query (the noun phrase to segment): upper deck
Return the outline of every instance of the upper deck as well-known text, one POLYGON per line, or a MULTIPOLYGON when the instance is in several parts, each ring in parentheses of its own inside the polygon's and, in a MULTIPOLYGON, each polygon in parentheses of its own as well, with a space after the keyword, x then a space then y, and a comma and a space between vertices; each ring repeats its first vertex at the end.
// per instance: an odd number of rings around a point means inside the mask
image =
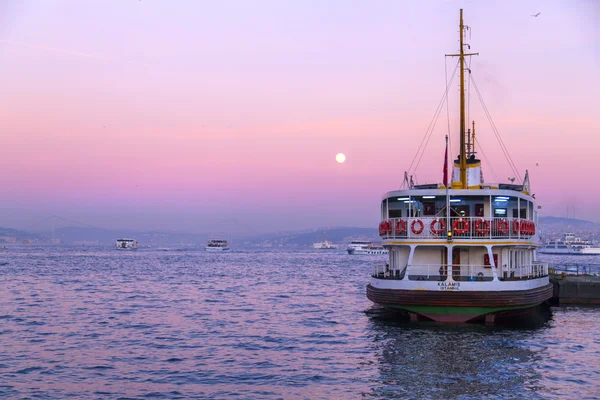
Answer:
POLYGON ((445 189, 429 188, 391 191, 384 195, 381 205, 382 222, 379 227, 379 232, 386 244, 413 242, 427 241, 446 242, 449 237, 458 242, 464 242, 500 240, 504 242, 532 243, 537 241, 536 225, 537 221, 537 211, 533 197, 521 191, 506 189, 494 189, 490 188, 480 189, 448 189, 449 202, 447 202, 445 189), (450 215, 445 211, 448 203, 450 207, 450 215))

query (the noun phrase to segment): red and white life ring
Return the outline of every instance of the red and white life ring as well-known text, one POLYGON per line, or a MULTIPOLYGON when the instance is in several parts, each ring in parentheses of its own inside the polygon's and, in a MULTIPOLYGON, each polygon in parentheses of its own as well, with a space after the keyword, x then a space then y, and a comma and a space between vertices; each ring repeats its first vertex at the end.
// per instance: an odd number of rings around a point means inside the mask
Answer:
POLYGON ((507 234, 509 230, 509 224, 507 220, 503 219, 502 219, 498 221, 498 232, 503 235, 507 234))
POLYGON ((396 234, 403 234, 406 230, 406 223, 404 220, 400 219, 396 221, 395 226, 395 230, 396 234))
POLYGON ((382 236, 387 235, 385 234, 391 233, 391 224, 389 220, 383 220, 385 221, 381 221, 379 225, 379 235, 382 236))
POLYGON ((521 222, 517 219, 512 222, 512 229, 514 234, 519 234, 520 230, 521 222))
POLYGON ((521 235, 523 235, 525 236, 529 235, 529 221, 525 220, 524 220, 522 221, 521 222, 520 231, 521 235))
POLYGON ((424 228, 424 223, 419 219, 415 219, 417 220, 413 220, 411 224, 411 231, 415 234, 417 235, 423 232, 424 228), (417 228, 415 228, 416 223, 417 224, 420 226, 417 228))
POLYGON ((435 218, 430 224, 430 228, 431 232, 438 235, 443 233, 446 229, 446 222, 442 219, 435 218), (438 222, 439 224, 439 228, 435 228, 435 227, 438 222))
POLYGON ((469 221, 462 218, 458 218, 460 219, 455 220, 453 224, 453 229, 456 234, 462 234, 466 233, 469 229, 469 221))
POLYGON ((490 225, 489 221, 483 219, 479 219, 476 223, 475 225, 475 229, 478 234, 483 235, 487 234, 488 233, 490 229, 490 225))

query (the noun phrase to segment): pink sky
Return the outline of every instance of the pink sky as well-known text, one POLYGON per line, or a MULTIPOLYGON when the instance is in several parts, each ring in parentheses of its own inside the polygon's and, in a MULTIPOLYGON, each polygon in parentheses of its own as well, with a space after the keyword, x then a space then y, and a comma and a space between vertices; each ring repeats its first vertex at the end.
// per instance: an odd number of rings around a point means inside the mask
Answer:
MULTIPOLYGON (((0 3, 0 119, 1 177, 0 226, 23 228, 50 214, 104 227, 177 230, 199 232, 212 230, 220 221, 234 218, 260 231, 298 229, 316 226, 376 226, 379 219, 379 199, 383 192, 398 188, 423 136, 445 87, 444 54, 457 51, 458 9, 464 7, 465 23, 471 26, 471 50, 481 54, 472 61, 473 76, 521 175, 528 169, 543 215, 570 216, 598 221, 600 137, 600 5, 593 1, 436 2, 420 3, 345 1, 188 1, 168 2, 156 0, 40 1, 13 0, 0 3), (341 166, 334 161, 336 152, 345 152, 348 161, 341 166)), ((476 119, 478 136, 488 160, 483 163, 485 180, 492 183, 513 176, 474 93, 471 99, 471 116, 476 119)), ((444 108, 417 174, 419 183, 440 182, 447 120, 444 108)), ((451 137, 457 143, 457 85, 453 85, 450 98, 451 137)), ((448 60, 449 75, 456 61, 448 60)))

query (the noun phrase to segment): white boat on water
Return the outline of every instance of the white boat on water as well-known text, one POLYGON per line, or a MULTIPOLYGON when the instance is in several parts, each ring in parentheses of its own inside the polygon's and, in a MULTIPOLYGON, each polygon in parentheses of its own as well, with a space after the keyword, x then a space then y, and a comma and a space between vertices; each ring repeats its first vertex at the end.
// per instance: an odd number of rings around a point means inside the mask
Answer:
POLYGON ((322 242, 313 243, 313 248, 316 249, 337 249, 338 247, 338 245, 332 243, 326 240, 325 240, 322 242))
POLYGON ((337 249, 338 247, 339 246, 330 242, 326 239, 326 234, 324 231, 324 241, 320 242, 313 243, 312 247, 315 249, 337 249))
POLYGON ((347 252, 352 255, 383 255, 388 254, 388 250, 383 247, 380 243, 373 243, 369 241, 352 241, 347 248, 347 252))
POLYGON ((121 238, 116 240, 116 248, 120 250, 134 250, 138 249, 138 242, 134 239, 125 238, 121 238))
MULTIPOLYGON (((484 183, 481 163, 475 150, 475 132, 467 128, 466 112, 465 77, 469 78, 471 87, 475 87, 476 74, 465 63, 467 44, 463 43, 466 30, 460 10, 459 51, 451 56, 458 57, 457 67, 445 89, 445 97, 453 84, 454 76, 460 76, 460 123, 456 142, 460 154, 453 160, 448 155, 448 143, 447 138, 442 183, 414 184, 412 177, 417 167, 405 175, 403 188, 386 193, 378 205, 382 216, 379 226, 379 234, 389 252, 388 262, 374 264, 367 290, 367 296, 373 303, 405 313, 412 320, 428 320, 451 323, 478 322, 494 323, 508 317, 524 314, 553 297, 553 286, 549 281, 548 264, 537 261, 535 251, 538 246, 537 209, 531 190, 528 171, 521 180, 513 162, 513 170, 520 183, 484 183)), ((430 164, 442 166, 441 156, 437 164, 433 159, 430 164)), ((488 147, 487 154, 501 150, 488 147)), ((397 165, 390 165, 390 173, 397 169, 397 165)))
POLYGON ((546 242, 542 247, 538 249, 538 253, 547 254, 570 255, 600 255, 600 247, 587 240, 583 240, 578 236, 571 232, 563 233, 563 237, 559 240, 551 240, 546 242))
POLYGON ((227 240, 217 239, 209 239, 205 247, 205 251, 210 252, 221 252, 230 250, 229 245, 227 240))

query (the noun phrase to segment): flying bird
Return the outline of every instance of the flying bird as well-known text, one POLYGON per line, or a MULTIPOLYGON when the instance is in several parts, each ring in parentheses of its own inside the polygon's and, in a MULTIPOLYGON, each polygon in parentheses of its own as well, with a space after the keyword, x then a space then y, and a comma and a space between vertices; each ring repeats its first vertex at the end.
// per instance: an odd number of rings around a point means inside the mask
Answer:
POLYGON ((533 17, 538 17, 541 13, 542 12, 538 12, 538 13, 534 15, 530 15, 533 17))

